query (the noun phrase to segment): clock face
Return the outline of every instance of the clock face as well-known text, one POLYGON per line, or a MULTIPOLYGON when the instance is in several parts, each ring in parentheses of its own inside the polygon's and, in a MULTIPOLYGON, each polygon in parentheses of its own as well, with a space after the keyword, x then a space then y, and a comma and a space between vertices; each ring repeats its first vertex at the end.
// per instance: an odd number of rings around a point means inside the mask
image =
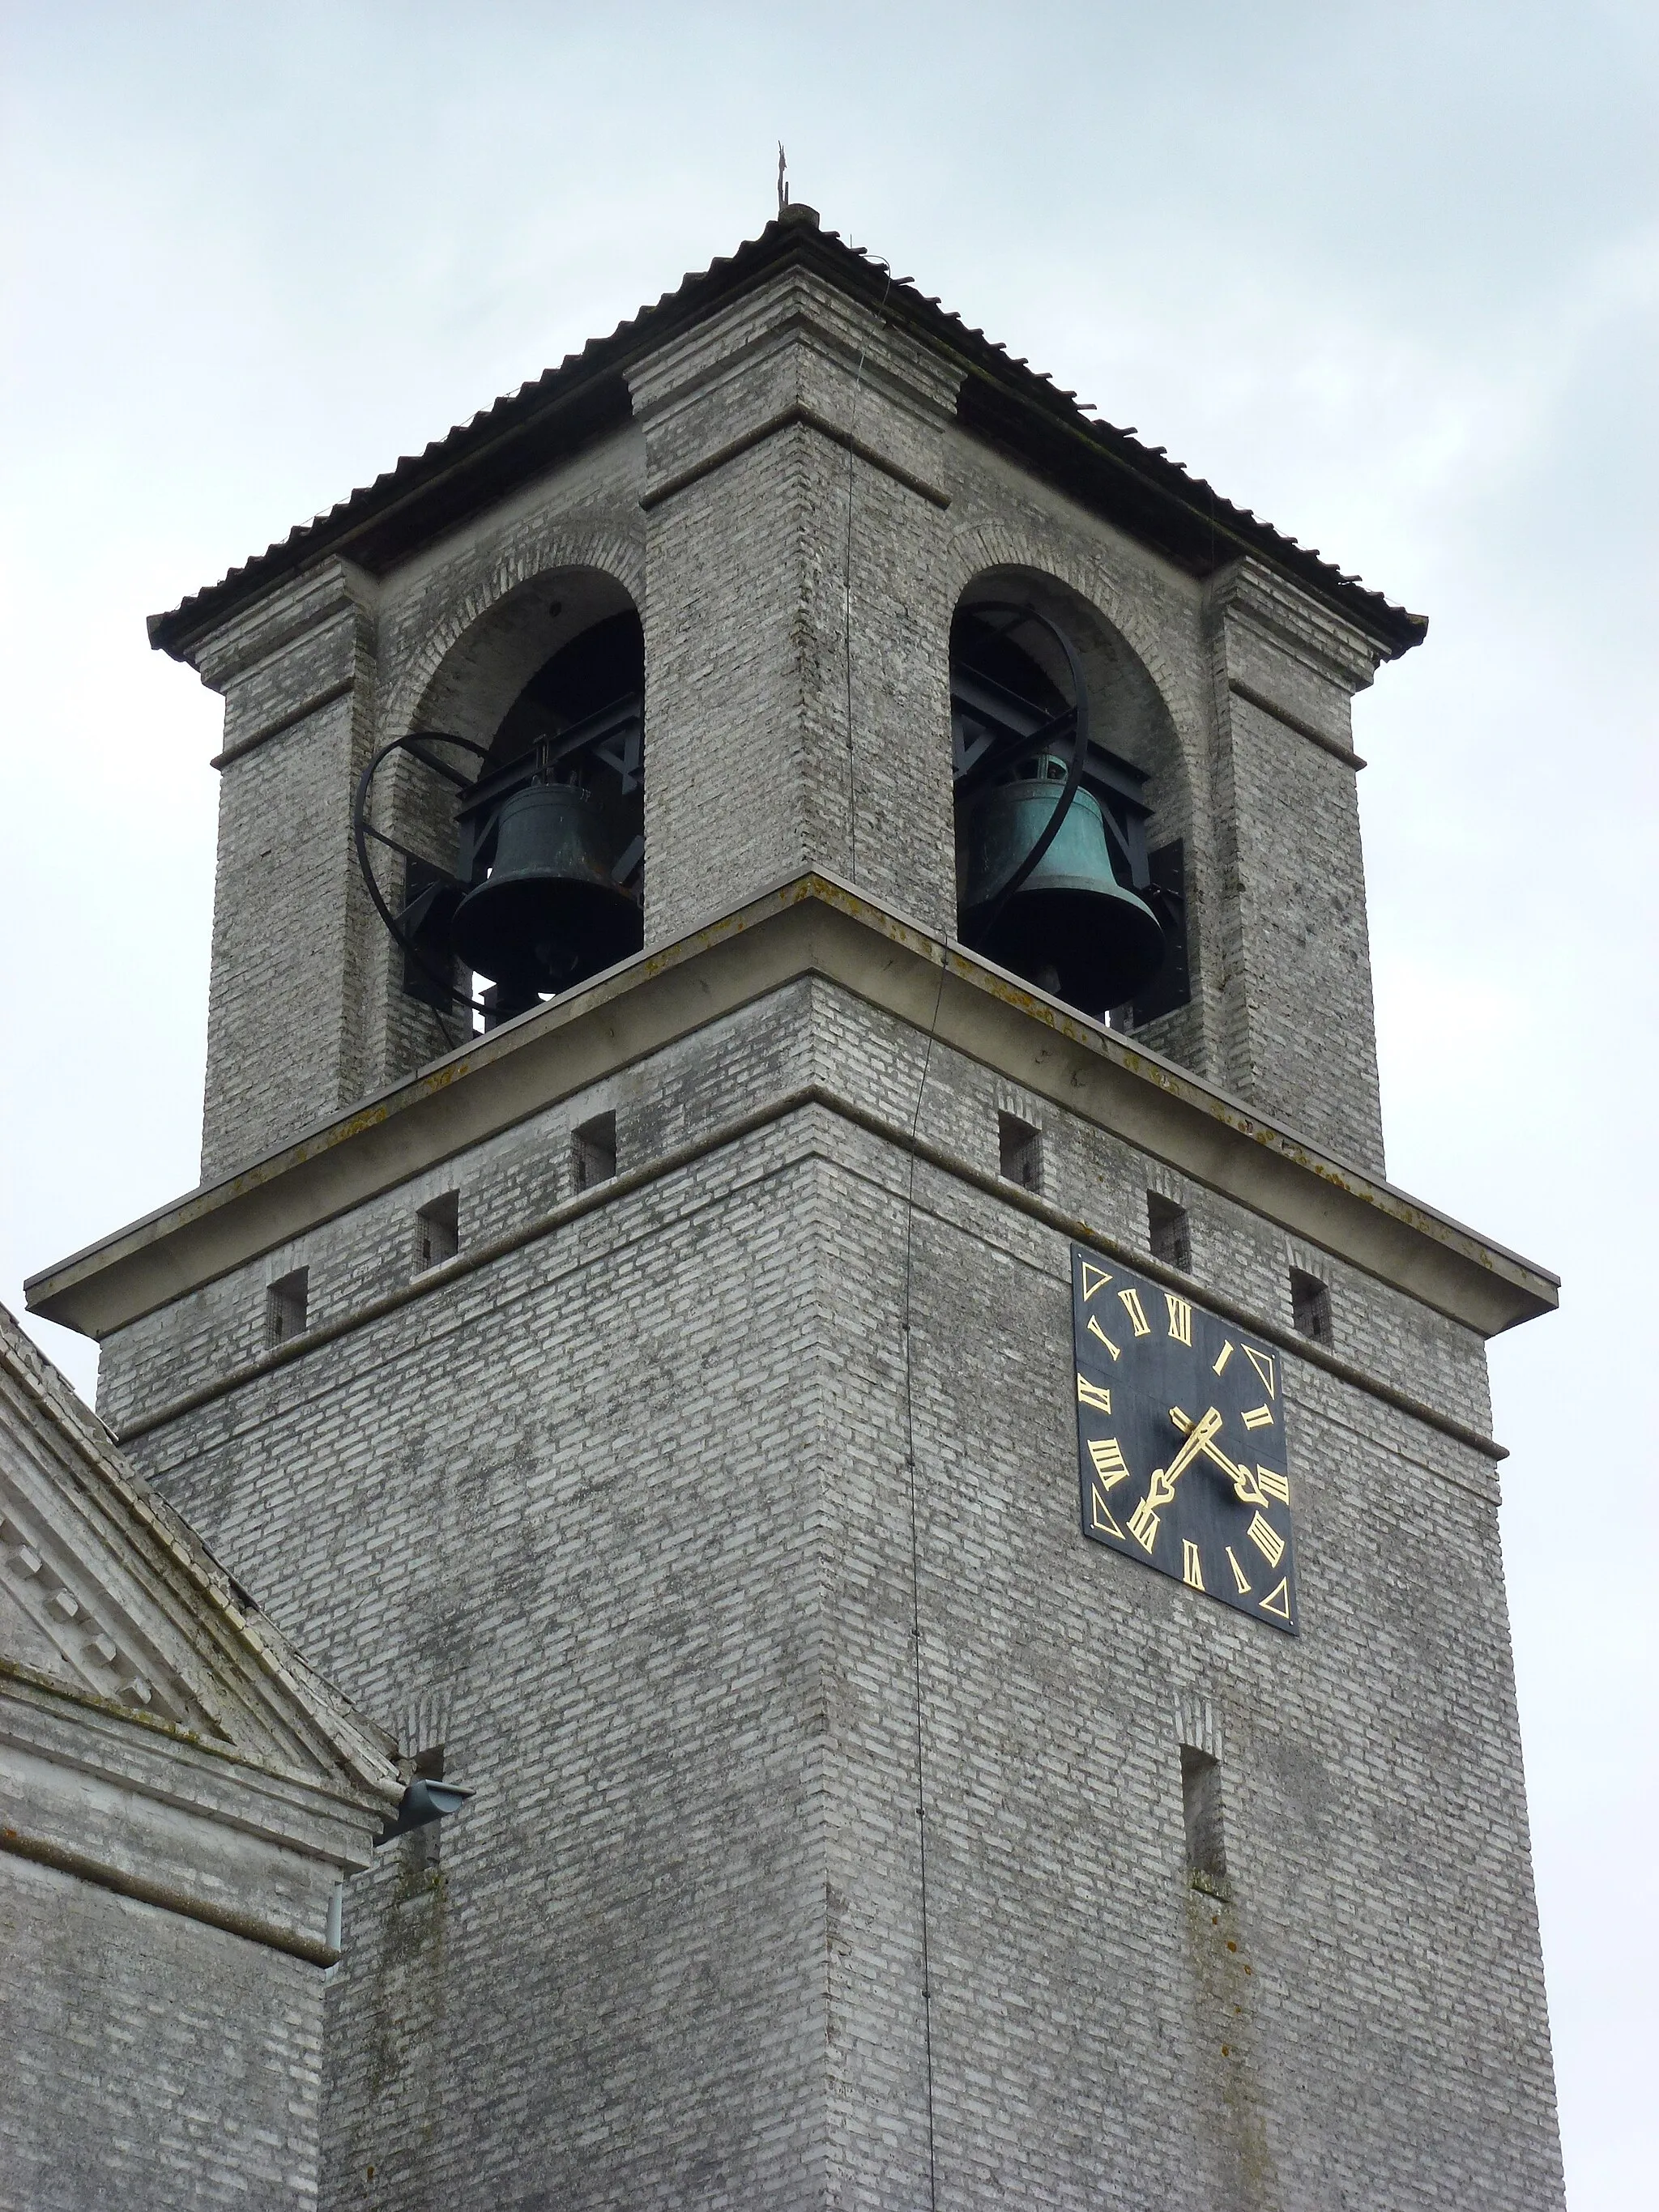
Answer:
POLYGON ((1082 1524, 1084 1534, 1285 1632, 1297 1633, 1296 1577, 1279 1355, 1188 1299, 1073 1247, 1074 1344, 1082 1524))

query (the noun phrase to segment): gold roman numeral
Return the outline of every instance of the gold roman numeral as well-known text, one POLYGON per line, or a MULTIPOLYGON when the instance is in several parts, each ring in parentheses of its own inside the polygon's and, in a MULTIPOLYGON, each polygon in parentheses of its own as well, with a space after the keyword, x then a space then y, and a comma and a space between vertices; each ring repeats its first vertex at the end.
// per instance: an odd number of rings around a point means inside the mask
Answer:
POLYGON ((1256 1468, 1257 1484, 1264 1495, 1288 1506, 1291 1503, 1290 1486, 1286 1476, 1259 1465, 1256 1468))
POLYGON ((1212 1372, 1218 1376, 1221 1375, 1228 1364, 1235 1348, 1232 1341, 1229 1339, 1224 1343, 1212 1366, 1212 1372))
POLYGON ((1247 1535, 1272 1568, 1278 1565, 1285 1553, 1285 1541, 1259 1511, 1254 1516, 1246 1531, 1247 1535))
POLYGON ((1089 1455, 1103 1487, 1108 1490, 1128 1477, 1130 1472, 1115 1437, 1090 1441, 1088 1447, 1089 1455))
POLYGON ((1246 1428, 1252 1431, 1262 1427, 1273 1425, 1273 1414, 1266 1404, 1243 1412, 1241 1417, 1246 1428))
POLYGON ((1082 1297, 1086 1304, 1100 1289, 1113 1279, 1108 1272, 1081 1261, 1082 1297))
POLYGON ((1100 1486, 1091 1484, 1091 1527, 1094 1533, 1109 1534, 1121 1542, 1125 1540, 1123 1531, 1113 1516, 1100 1486))
POLYGON ((1254 1369, 1270 1398, 1276 1396, 1274 1363, 1272 1356, 1256 1351, 1247 1346, 1243 1347, 1245 1356, 1254 1369))
POLYGON ((1198 1546, 1193 1540, 1183 1539, 1183 1580, 1187 1586, 1200 1591, 1204 1590, 1200 1557, 1198 1546))
POLYGON ((1095 1336, 1105 1347, 1115 1363, 1121 1357, 1120 1349, 1106 1334, 1101 1326, 1097 1316, 1091 1316, 1088 1324, 1088 1333, 1095 1336))
POLYGON ((1109 1415, 1112 1412, 1110 1389, 1089 1381, 1080 1371, 1077 1374, 1078 1402, 1095 1407, 1109 1415))
POLYGON ((1189 1303, 1172 1293, 1165 1292, 1169 1317, 1169 1334, 1171 1338, 1190 1347, 1192 1341, 1192 1309, 1189 1303))
POLYGON ((1238 1595, 1249 1594, 1252 1586, 1244 1574, 1232 1548, 1229 1546, 1224 1552, 1232 1572, 1238 1595))
POLYGON ((1287 1576, 1268 1595, 1259 1601, 1259 1609, 1289 1622, 1290 1615, 1287 1576))
POLYGON ((1141 1545, 1149 1556, 1152 1553, 1160 1522, 1159 1515, 1152 1509, 1151 1498, 1141 1499, 1129 1522, 1129 1532, 1141 1545))
POLYGON ((1138 1290, 1130 1287, 1117 1293, 1132 1324, 1134 1334, 1138 1338, 1151 1334, 1151 1325, 1146 1316, 1138 1290))

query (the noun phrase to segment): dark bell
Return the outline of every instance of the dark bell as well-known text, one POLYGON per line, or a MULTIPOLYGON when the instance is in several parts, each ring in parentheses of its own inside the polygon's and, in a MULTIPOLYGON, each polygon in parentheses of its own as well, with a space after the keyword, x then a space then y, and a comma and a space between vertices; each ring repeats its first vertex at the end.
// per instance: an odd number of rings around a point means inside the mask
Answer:
POLYGON ((1037 775, 985 788, 967 811, 960 865, 963 939, 995 962, 1095 1017, 1133 998, 1158 970, 1165 949, 1162 928, 1146 901, 1115 878, 1099 803, 1087 789, 1078 789, 1060 831, 1030 876, 998 910, 995 895, 1045 829, 1062 793, 1066 763, 1045 757, 1036 763, 1037 775))
POLYGON ((590 797, 573 784, 534 784, 512 793, 500 811, 494 864, 488 878, 462 899, 453 924, 453 947, 464 963, 498 985, 503 1000, 527 1006, 540 994, 556 994, 636 951, 641 940, 640 909, 613 878, 608 860, 611 841, 604 816, 590 797))

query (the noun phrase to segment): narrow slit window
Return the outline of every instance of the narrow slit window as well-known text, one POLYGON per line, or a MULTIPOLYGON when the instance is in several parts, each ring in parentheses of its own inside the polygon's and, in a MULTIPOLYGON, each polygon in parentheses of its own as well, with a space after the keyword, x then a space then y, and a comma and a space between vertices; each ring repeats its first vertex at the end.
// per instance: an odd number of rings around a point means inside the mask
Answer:
POLYGON ((1184 1273, 1191 1273, 1192 1255, 1189 1218, 1186 1208, 1157 1193, 1147 1192, 1149 1249, 1154 1258, 1184 1273))
POLYGON ((1039 1193, 1042 1188, 1042 1136, 1037 1128, 1013 1115, 1002 1113, 999 1115, 999 1170, 1000 1177, 1030 1192, 1039 1193))
POLYGON ((1188 1872, 1196 1886, 1218 1887, 1225 1884, 1226 1870, 1219 1763, 1213 1756, 1189 1747, 1182 1747, 1181 1755, 1183 1808, 1188 1872))
POLYGON ((1328 1288, 1320 1279, 1292 1267, 1290 1275, 1293 1325, 1297 1332, 1316 1342, 1329 1345, 1333 1340, 1331 1297, 1328 1288))
POLYGON ((615 1177, 617 1170, 617 1128, 615 1113, 606 1113, 592 1118, 573 1132, 573 1168, 575 1189, 579 1194, 615 1177))
POLYGON ((416 1272, 422 1272, 455 1256, 459 1249, 459 1194, 453 1191, 432 1200, 416 1213, 416 1272))
POLYGON ((308 1297, 308 1271, 301 1267, 270 1285, 266 1291, 265 1333, 267 1347, 273 1348, 306 1331, 308 1297))

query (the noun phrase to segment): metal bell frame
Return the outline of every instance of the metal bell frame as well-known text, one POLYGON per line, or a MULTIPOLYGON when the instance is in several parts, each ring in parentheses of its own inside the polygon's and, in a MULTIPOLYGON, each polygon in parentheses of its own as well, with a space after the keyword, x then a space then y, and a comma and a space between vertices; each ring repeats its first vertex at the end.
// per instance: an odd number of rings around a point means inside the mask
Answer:
MULTIPOLYGON (((531 750, 490 776, 482 773, 489 749, 452 732, 418 730, 391 739, 376 751, 360 775, 352 808, 354 841, 361 872, 374 905, 392 938, 444 1001, 491 1018, 499 1009, 489 1001, 459 989, 417 939, 417 932, 441 898, 458 908, 463 897, 483 883, 500 812, 511 797, 533 784, 550 782, 555 769, 588 753, 618 772, 625 793, 639 781, 641 739, 638 701, 629 696, 585 719, 556 738, 542 738, 531 750), (369 817, 374 779, 386 760, 401 750, 460 793, 455 813, 461 830, 460 875, 453 876, 375 826, 369 817), (395 914, 375 878, 368 850, 370 840, 397 853, 428 881, 395 914), (434 744, 458 748, 477 759, 481 772, 472 779, 427 749, 434 744)), ((611 870, 620 889, 637 873, 642 856, 642 838, 635 837, 611 870)))
POLYGON ((988 602, 963 610, 981 620, 1001 614, 1011 617, 999 634, 1005 638, 1027 621, 1039 624, 1060 648, 1067 666, 1073 702, 1037 731, 993 745, 970 764, 975 784, 988 781, 995 768, 1022 752, 1040 753, 1058 748, 1069 726, 1071 735, 1071 757, 1065 784, 1047 824, 1002 884, 977 903, 975 934, 988 939, 1009 902, 1039 866, 1060 833, 1079 790, 1089 741, 1087 691, 1077 653, 1062 630, 1033 606, 988 602))
POLYGON ((385 761, 396 752, 404 751, 459 790, 471 791, 474 781, 422 749, 428 744, 443 744, 460 748, 483 762, 488 758, 488 748, 450 732, 420 731, 397 737, 380 747, 365 767, 356 790, 352 812, 354 840, 361 872, 369 896, 386 929, 403 951, 453 1004, 488 1014, 490 1010, 483 1001, 459 990, 425 954, 404 925, 416 908, 428 910, 441 881, 428 885, 395 915, 378 885, 368 850, 369 839, 390 848, 418 869, 441 874, 430 860, 377 828, 368 817, 374 777, 385 761))
MULTIPOLYGON (((1061 832, 1083 784, 1084 771, 1091 747, 1087 687, 1077 652, 1064 630, 1030 603, 983 602, 970 604, 961 611, 990 627, 1001 618, 994 634, 1004 640, 1028 623, 1035 623, 1052 640, 1066 663, 1073 699, 1047 721, 1027 732, 1009 730, 997 738, 986 738, 957 764, 956 787, 958 809, 968 796, 992 784, 1003 766, 1024 756, 1069 752, 1066 776, 1047 823, 1030 847, 1001 882, 974 902, 972 943, 989 945, 1007 907, 1037 870, 1061 832)), ((1133 902, 1146 908, 1146 896, 1130 883, 1133 902)), ((1149 909, 1161 930, 1167 927, 1149 909)))

